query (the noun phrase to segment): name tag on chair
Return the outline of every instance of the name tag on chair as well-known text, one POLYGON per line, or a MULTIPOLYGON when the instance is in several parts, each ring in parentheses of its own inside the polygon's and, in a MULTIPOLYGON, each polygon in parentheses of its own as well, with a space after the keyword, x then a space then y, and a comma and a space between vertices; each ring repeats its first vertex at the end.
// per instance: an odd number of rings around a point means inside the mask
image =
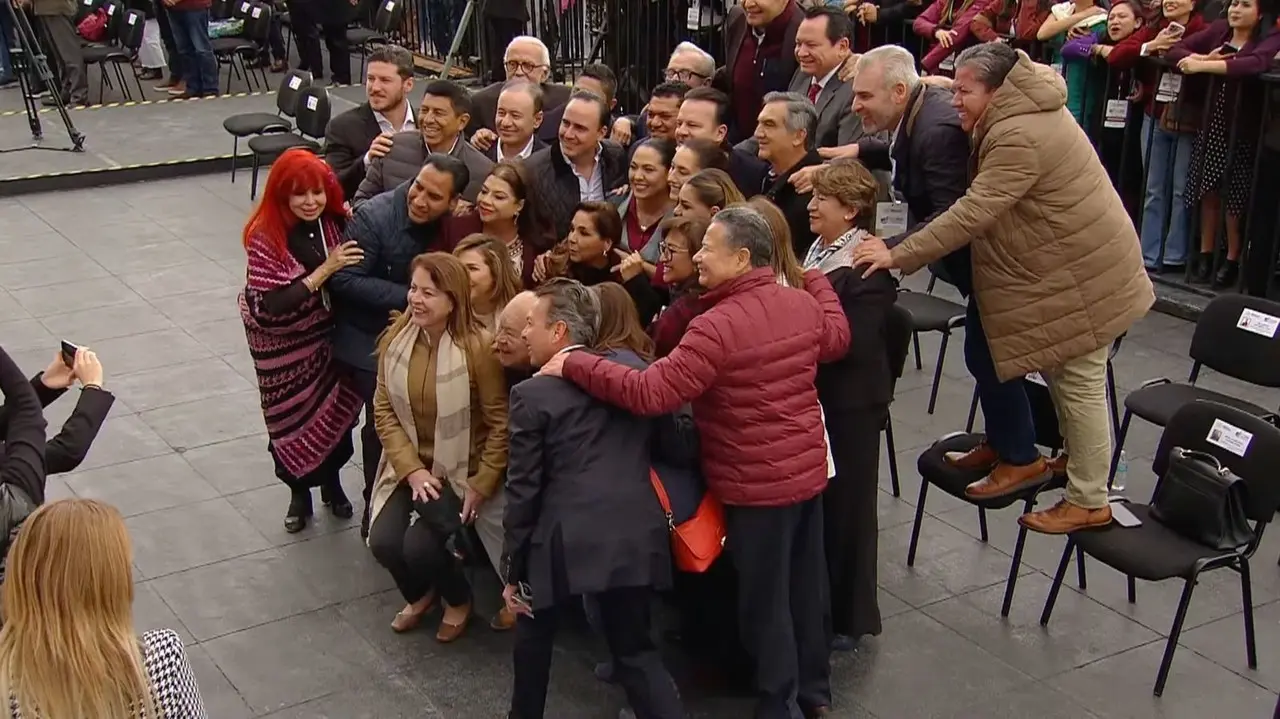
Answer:
POLYGON ((906 203, 897 201, 890 202, 879 202, 876 206, 875 228, 877 236, 882 238, 896 235, 906 232, 908 225, 908 209, 906 203))
POLYGON ((1280 326, 1280 318, 1245 307, 1237 323, 1237 328, 1271 339, 1275 338, 1277 330, 1280 326))

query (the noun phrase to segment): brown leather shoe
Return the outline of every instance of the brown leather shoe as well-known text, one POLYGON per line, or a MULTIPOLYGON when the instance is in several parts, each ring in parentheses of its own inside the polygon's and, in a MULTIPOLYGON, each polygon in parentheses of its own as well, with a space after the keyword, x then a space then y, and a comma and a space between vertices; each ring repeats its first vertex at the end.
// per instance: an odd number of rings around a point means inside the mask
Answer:
POLYGON ((449 622, 442 618, 435 639, 441 643, 452 643, 461 637, 465 631, 470 619, 471 605, 469 604, 459 608, 465 610, 465 617, 460 624, 454 624, 449 622))
POLYGON ((948 452, 943 456, 946 463, 957 468, 965 470, 988 470, 996 466, 999 458, 995 451, 984 440, 967 452, 948 452))
POLYGON ((1011 494, 1043 481, 1048 470, 1047 464, 1042 456, 1029 465, 1013 465, 999 462, 988 476, 967 486, 964 493, 973 500, 984 500, 1011 494))
POLYGON ((392 629, 397 633, 402 633, 410 631, 414 629, 420 624, 423 617, 427 614, 429 610, 425 610, 418 613, 409 613, 402 611, 396 615, 391 624, 392 629))
POLYGON ((1048 470, 1056 477, 1062 477, 1066 476, 1067 470, 1068 454, 1062 453, 1055 457, 1047 460, 1048 470))
POLYGON ((1103 526, 1111 522, 1112 512, 1109 505, 1094 509, 1079 507, 1064 499, 1047 509, 1022 515, 1018 520, 1021 525, 1032 531, 1054 535, 1065 534, 1087 528, 1103 526))
POLYGON ((517 618, 515 614, 510 611, 504 606, 492 619, 489 626, 493 631, 509 631, 515 627, 517 618))

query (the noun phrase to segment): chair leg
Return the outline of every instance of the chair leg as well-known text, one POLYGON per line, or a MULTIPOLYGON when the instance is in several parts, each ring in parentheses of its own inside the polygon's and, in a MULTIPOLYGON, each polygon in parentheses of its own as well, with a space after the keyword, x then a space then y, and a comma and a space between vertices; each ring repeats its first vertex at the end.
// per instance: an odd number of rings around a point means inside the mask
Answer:
POLYGON ((128 85, 120 63, 115 63, 115 72, 120 84, 120 88, 124 96, 125 100, 129 102, 133 101, 132 91, 128 85))
POLYGON ((1136 579, 1132 576, 1126 576, 1127 584, 1127 599, 1130 604, 1136 603, 1136 579))
POLYGON ((238 136, 233 136, 233 149, 231 165, 231 181, 234 185, 236 175, 238 154, 238 136))
POLYGON ((1077 563, 1077 571, 1078 587, 1083 591, 1087 590, 1087 581, 1085 565, 1085 555, 1082 548, 1077 544, 1075 548, 1077 563))
MULTIPOLYGON (((1001 612, 1001 617, 1008 617, 1011 608, 1011 604, 1016 585, 1028 530, 1020 525, 1011 562, 1009 574, 1007 579, 1001 612)), ((1024 505, 1024 514, 1031 512, 1034 508, 1034 499, 1028 499, 1024 505)))
POLYGON ((1251 575, 1248 558, 1242 558, 1239 569, 1241 581, 1241 589, 1245 629, 1247 661, 1249 669, 1257 670, 1257 663, 1254 616, 1252 597, 1251 575))
POLYGON ((1108 476, 1107 487, 1109 492, 1112 487, 1118 467, 1120 457, 1123 450, 1126 436, 1132 417, 1132 413, 1126 408, 1123 417, 1116 435, 1116 440, 1108 476))
MULTIPOLYGON (((100 70, 99 95, 99 105, 104 104, 104 90, 106 82, 106 76, 105 67, 99 65, 100 70)), ((87 66, 86 71, 87 73, 87 66)))
POLYGON ((950 336, 950 331, 943 333, 936 364, 930 398, 927 410, 928 414, 933 414, 935 408, 937 395, 939 387, 947 348, 950 336))
POLYGON ((907 561, 907 566, 911 568, 914 564, 919 536, 923 519, 925 504, 928 488, 928 481, 922 478, 918 498, 911 537, 910 538, 907 561))
POLYGON ((967 419, 965 429, 966 433, 972 433, 976 418, 979 402, 978 390, 975 382, 975 386, 967 419))
POLYGON ((139 100, 146 100, 146 94, 142 87, 141 82, 140 76, 137 68, 133 68, 133 73, 136 85, 139 93, 139 100))
POLYGON ((1120 433, 1120 417, 1118 407, 1118 392, 1114 372, 1111 363, 1108 361, 1106 369, 1106 386, 1114 436, 1118 437, 1120 433))
POLYGON ((256 200, 256 191, 258 180, 260 165, 260 156, 254 152, 253 157, 251 173, 251 193, 250 197, 251 201, 256 200))
POLYGON ((224 94, 229 94, 231 90, 232 71, 234 70, 234 63, 229 61, 227 65, 227 70, 226 83, 225 87, 224 94))
POLYGON ((983 507, 978 507, 978 512, 980 535, 980 539, 983 543, 987 543, 989 539, 987 520, 987 516, 983 507))
POLYGON ((1186 581, 1170 632, 1160 667, 1157 676, 1153 694, 1158 697, 1162 696, 1172 661, 1187 613, 1193 590, 1197 580, 1193 578, 1186 581))
POLYGON ((913 331, 912 338, 915 361, 916 369, 918 371, 923 371, 920 346, 919 341, 919 334, 917 331, 913 331))
POLYGON ((1051 587, 1045 603, 1039 623, 1042 627, 1048 624, 1053 610, 1067 569, 1075 546, 1073 540, 1068 536, 1059 565, 1055 573, 1051 587))
POLYGON ((886 449, 888 453, 888 459, 891 481, 892 492, 894 497, 900 497, 901 495, 895 445, 892 424, 892 416, 890 414, 886 423, 885 433, 886 449))

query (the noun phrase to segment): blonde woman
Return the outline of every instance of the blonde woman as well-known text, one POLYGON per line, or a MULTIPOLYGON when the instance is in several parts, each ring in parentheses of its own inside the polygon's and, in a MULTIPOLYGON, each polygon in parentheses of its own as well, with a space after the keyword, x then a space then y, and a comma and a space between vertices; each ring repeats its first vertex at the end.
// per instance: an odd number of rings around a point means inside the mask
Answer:
POLYGON ((13 719, 116 719, 129 718, 204 719, 207 715, 180 637, 171 630, 153 630, 137 636, 132 619, 133 586, 131 548, 124 522, 117 509, 96 500, 68 499, 46 504, 27 517, 9 553, 7 575, 0 593, 3 600, 3 626, 0 630, 0 696, 9 696, 13 719))
POLYGON ((791 288, 804 288, 803 271, 794 251, 790 226, 781 209, 770 200, 762 196, 756 196, 744 203, 759 212, 765 219, 770 227, 773 243, 772 266, 780 283, 791 288))
POLYGON ((412 260, 407 311, 395 319, 378 341, 378 376, 374 399, 375 426, 384 448, 371 498, 371 521, 368 545, 376 560, 390 572, 407 603, 391 624, 394 631, 403 632, 415 628, 439 598, 445 607, 436 637, 442 644, 457 640, 464 631, 471 614, 471 588, 449 543, 458 541, 463 523, 478 522, 477 530, 491 559, 500 554, 502 530, 501 490, 507 457, 507 387, 503 370, 491 348, 491 339, 473 310, 467 271, 460 261, 447 253, 431 252, 412 260))
POLYGON ((520 277, 513 263, 508 260, 507 247, 498 238, 477 232, 462 239, 453 250, 453 254, 466 268, 470 282, 470 297, 476 315, 491 334, 495 331, 497 317, 515 295, 522 290, 520 277))

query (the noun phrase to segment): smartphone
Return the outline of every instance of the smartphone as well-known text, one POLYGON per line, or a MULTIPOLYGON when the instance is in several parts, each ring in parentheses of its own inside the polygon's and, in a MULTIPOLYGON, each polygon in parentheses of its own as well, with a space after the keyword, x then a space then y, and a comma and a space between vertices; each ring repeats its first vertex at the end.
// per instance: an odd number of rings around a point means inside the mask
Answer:
POLYGON ((61 340, 61 352, 63 361, 69 368, 74 366, 76 354, 80 348, 79 346, 66 340, 61 340))
POLYGON ((1170 22, 1167 28, 1170 34, 1175 35, 1182 36, 1185 32, 1185 26, 1179 23, 1175 22, 1170 22))

